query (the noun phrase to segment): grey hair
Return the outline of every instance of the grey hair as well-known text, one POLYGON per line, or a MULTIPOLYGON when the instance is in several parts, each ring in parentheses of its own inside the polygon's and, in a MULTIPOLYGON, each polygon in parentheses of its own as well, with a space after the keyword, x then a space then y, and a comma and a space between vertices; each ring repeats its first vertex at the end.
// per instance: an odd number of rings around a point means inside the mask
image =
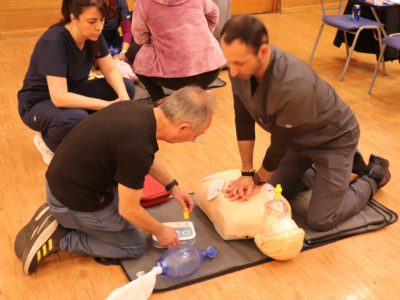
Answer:
POLYGON ((215 96, 209 91, 207 91, 198 86, 187 86, 173 93, 168 99, 159 106, 166 117, 172 124, 182 121, 189 122, 193 129, 198 129, 206 125, 210 118, 213 111, 215 96))

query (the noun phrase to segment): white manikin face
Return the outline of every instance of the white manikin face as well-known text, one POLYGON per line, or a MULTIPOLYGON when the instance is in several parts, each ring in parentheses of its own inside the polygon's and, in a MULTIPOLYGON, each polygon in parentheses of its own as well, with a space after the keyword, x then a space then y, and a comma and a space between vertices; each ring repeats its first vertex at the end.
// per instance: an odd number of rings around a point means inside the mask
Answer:
POLYGON ((283 217, 278 217, 273 215, 267 211, 263 217, 261 230, 260 234, 261 234, 260 238, 269 237, 269 236, 273 236, 282 232, 293 229, 298 228, 298 227, 289 214, 282 218, 283 217))
POLYGON ((255 242, 261 252, 270 257, 279 260, 285 260, 290 259, 297 255, 301 251, 304 238, 304 230, 299 228, 293 220, 288 212, 288 207, 289 205, 285 199, 277 201, 276 200, 268 201, 265 205, 265 212, 262 220, 261 231, 255 236, 255 242))
POLYGON ((287 200, 282 197, 280 200, 271 199, 273 193, 268 193, 268 191, 274 190, 273 185, 267 184, 267 195, 268 199, 264 206, 265 210, 262 221, 261 228, 260 237, 273 236, 284 231, 293 229, 298 227, 297 226, 294 221, 293 221, 289 212, 290 205, 287 200))

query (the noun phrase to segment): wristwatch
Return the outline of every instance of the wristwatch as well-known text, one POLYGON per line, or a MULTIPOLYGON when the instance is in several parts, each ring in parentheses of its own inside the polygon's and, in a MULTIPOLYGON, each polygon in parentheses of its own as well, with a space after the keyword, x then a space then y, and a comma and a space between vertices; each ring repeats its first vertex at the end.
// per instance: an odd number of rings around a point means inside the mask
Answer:
POLYGON ((178 186, 178 183, 175 179, 165 187, 166 191, 170 192, 169 191, 175 186, 178 186))
POLYGON ((123 50, 119 53, 126 54, 127 50, 123 50))
POLYGON ((267 181, 262 181, 259 176, 257 172, 254 173, 253 181, 254 179, 254 184, 258 186, 264 185, 267 181))

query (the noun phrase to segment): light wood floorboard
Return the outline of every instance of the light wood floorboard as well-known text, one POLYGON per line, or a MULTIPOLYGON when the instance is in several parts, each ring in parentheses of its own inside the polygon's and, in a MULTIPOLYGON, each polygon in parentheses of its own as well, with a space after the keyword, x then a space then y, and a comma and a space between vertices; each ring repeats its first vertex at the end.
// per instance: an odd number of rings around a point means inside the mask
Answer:
MULTIPOLYGON (((17 93, 21 86, 37 37, 0 40, 0 149, 0 240, 2 252, 0 256, 0 299, 47 299, 105 299, 113 290, 129 283, 121 268, 114 266, 105 267, 98 264, 90 257, 61 253, 50 257, 42 263, 35 274, 28 276, 23 273, 21 263, 13 252, 14 240, 18 232, 45 200, 45 173, 47 168, 32 141, 35 133, 23 124, 17 112, 17 93)), ((272 262, 229 274, 172 291, 152 294, 150 300, 205 299, 400 299, 400 240, 400 226, 398 222, 379 231, 363 234, 299 254, 294 260, 283 262, 272 262)), ((330 83, 355 112, 362 131, 359 148, 367 160, 372 152, 391 160, 392 181, 375 195, 375 199, 396 212, 400 212, 399 154, 400 110, 400 67, 398 62, 387 62, 387 77, 379 71, 372 95, 366 94, 377 61, 374 55, 354 53, 344 82, 338 82, 346 60, 345 49, 332 46, 335 30, 327 26, 323 33, 311 66, 324 79, 330 83)), ((213 173, 241 167, 236 143, 231 88, 227 71, 223 71, 220 77, 227 82, 226 87, 213 90, 218 98, 218 104, 211 127, 200 144, 189 143, 173 145, 160 142, 160 151, 158 155, 170 173, 186 191, 193 192, 201 179, 213 173)), ((307 63, 321 22, 321 12, 311 12, 279 15, 273 14, 257 15, 268 27, 271 43, 291 53, 307 63)), ((255 165, 259 167, 269 143, 269 135, 257 127, 257 140, 255 154, 255 165)))

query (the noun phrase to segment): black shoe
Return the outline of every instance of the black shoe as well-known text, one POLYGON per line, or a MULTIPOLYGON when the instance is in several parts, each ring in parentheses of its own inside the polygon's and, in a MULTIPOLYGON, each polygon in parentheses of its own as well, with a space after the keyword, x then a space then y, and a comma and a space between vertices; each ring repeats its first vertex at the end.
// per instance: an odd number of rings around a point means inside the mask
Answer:
POLYGON ((391 178, 391 174, 389 170, 389 161, 386 159, 373 154, 371 154, 369 161, 369 163, 366 169, 368 173, 366 174, 377 183, 377 187, 380 188, 384 187, 390 180, 391 178))
POLYGON ((48 203, 43 203, 45 204, 41 205, 29 223, 22 228, 18 234, 15 240, 14 245, 14 251, 17 257, 22 261, 23 254, 26 247, 29 241, 29 238, 37 227, 41 225, 45 219, 52 215, 50 214, 48 203))
MULTIPOLYGON (((24 273, 31 274, 36 270, 40 262, 51 254, 60 251, 60 242, 62 235, 63 228, 48 210, 43 213, 44 210, 42 210, 43 215, 38 211, 28 224, 21 231, 18 235, 19 241, 18 245, 25 245, 22 257, 24 273), (37 220, 35 219, 39 216, 41 217, 37 220)), ((21 249, 19 248, 15 251, 17 255, 21 253, 21 249)))
POLYGON ((367 166, 359 150, 358 149, 354 155, 354 159, 353 164, 352 173, 356 174, 361 178, 365 173, 367 166))

